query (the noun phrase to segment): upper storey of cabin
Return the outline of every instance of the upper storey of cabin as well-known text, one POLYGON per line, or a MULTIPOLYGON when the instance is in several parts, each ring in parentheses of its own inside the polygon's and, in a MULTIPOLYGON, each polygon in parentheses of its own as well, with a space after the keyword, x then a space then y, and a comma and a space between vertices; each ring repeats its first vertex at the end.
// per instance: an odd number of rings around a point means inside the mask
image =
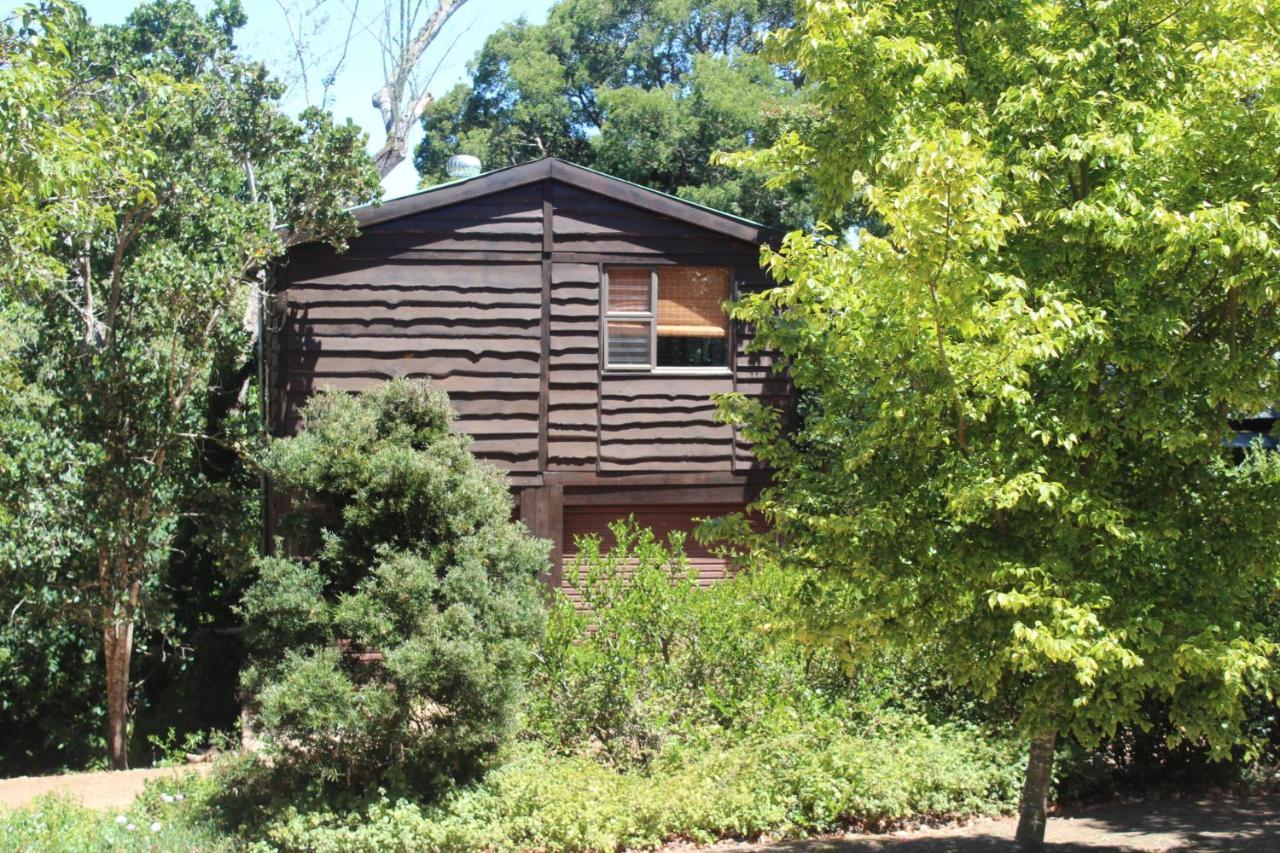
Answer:
POLYGON ((757 465, 733 428, 714 422, 712 394, 738 390, 785 406, 789 388, 767 354, 746 352, 751 330, 729 320, 723 305, 744 291, 767 286, 759 264, 760 246, 772 237, 762 226, 549 157, 355 211, 361 231, 344 254, 318 244, 297 247, 277 272, 269 314, 267 371, 270 414, 278 434, 296 430, 298 410, 309 395, 324 387, 355 391, 394 376, 425 377, 448 392, 476 452, 509 470, 514 483, 536 484, 546 472, 642 473, 675 472, 747 473, 757 465))

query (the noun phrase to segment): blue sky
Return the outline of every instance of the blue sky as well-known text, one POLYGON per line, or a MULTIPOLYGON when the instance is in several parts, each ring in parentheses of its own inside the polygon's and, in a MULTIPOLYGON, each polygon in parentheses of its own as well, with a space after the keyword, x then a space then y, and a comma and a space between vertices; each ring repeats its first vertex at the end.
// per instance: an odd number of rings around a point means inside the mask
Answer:
MULTIPOLYGON (((429 89, 438 96, 466 77, 466 63, 474 56, 487 36, 503 24, 523 16, 535 24, 544 21, 553 0, 471 0, 456 12, 423 58, 423 68, 438 68, 429 89)), ((371 35, 356 28, 344 68, 333 86, 331 110, 340 119, 350 118, 369 133, 371 151, 377 148, 382 139, 382 125, 377 111, 369 99, 383 79, 378 45, 371 35)), ((240 32, 237 42, 247 55, 263 61, 283 80, 297 78, 288 27, 280 5, 300 5, 286 0, 241 0, 250 20, 240 32)), ((343 40, 350 18, 348 11, 354 5, 368 23, 377 22, 368 12, 382 8, 383 0, 327 0, 329 24, 319 27, 313 42, 321 53, 343 40)), ((99 23, 122 23, 139 0, 81 0, 91 19, 99 23)), ((417 176, 409 162, 404 163, 384 179, 383 186, 387 198, 413 191, 417 185, 417 176)), ((293 84, 285 105, 295 112, 308 104, 301 84, 293 84)), ((0 12, 7 12, 24 3, 0 0, 0 12)), ((202 12, 211 6, 210 0, 194 0, 202 12)), ((303 5, 316 6, 318 0, 303 0, 303 5)), ((418 140, 416 136, 410 138, 411 150, 418 140)), ((435 0, 423 0, 433 7, 435 0)))

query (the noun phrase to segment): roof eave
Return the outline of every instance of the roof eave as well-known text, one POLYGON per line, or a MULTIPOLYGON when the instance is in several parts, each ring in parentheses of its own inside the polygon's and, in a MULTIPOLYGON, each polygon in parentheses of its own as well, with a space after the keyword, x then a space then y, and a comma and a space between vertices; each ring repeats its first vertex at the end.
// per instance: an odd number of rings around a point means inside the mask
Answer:
POLYGON ((359 227, 364 228, 449 205, 482 195, 487 195, 550 179, 556 180, 736 239, 752 243, 776 243, 781 233, 761 224, 703 206, 565 161, 548 157, 427 189, 377 205, 362 206, 351 210, 359 227))

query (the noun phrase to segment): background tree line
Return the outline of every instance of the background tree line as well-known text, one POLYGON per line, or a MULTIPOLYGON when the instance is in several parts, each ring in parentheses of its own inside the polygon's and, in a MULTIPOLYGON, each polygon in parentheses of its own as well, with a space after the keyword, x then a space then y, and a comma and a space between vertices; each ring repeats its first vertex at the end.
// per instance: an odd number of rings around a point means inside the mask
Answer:
POLYGON ((471 79, 436 99, 422 115, 425 138, 416 151, 415 164, 425 184, 445 180, 444 163, 455 152, 477 155, 489 170, 545 156, 556 156, 655 189, 774 226, 797 227, 813 220, 807 185, 768 188, 762 174, 714 165, 710 154, 772 145, 782 127, 793 125, 805 109, 803 77, 786 62, 771 61, 761 56, 762 34, 793 23, 791 0, 682 0, 678 2, 616 2, 612 0, 566 0, 551 7, 546 24, 512 23, 490 36, 470 65, 471 79))

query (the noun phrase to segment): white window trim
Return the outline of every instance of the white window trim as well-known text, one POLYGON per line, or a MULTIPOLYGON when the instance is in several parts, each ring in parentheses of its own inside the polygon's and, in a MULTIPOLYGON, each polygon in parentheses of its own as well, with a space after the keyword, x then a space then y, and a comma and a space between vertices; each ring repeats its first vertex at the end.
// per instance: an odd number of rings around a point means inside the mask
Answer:
POLYGON ((609 267, 605 267, 602 271, 603 284, 601 322, 601 352, 602 366, 604 370, 625 373, 652 372, 656 369, 657 321, 657 301, 658 297, 657 272, 655 267, 633 266, 632 269, 646 269, 650 275, 650 310, 646 312, 609 311, 609 267), (649 359, 647 364, 636 364, 614 365, 609 362, 609 343, 608 326, 610 321, 621 322, 643 322, 649 325, 649 359))
MULTIPOLYGON (((725 376, 733 374, 732 364, 735 348, 734 323, 730 317, 727 354, 730 364, 711 366, 660 366, 656 365, 657 345, 658 266, 629 264, 601 264, 602 291, 600 332, 600 356, 602 373, 609 375, 634 375, 639 373, 657 375, 725 376), (612 312, 608 311, 609 299, 609 272, 611 268, 643 269, 650 273, 650 312, 612 312), (617 365, 609 363, 609 347, 608 325, 610 321, 625 322, 646 322, 649 326, 649 363, 642 365, 617 365)), ((736 284, 730 267, 729 299, 736 299, 736 284)))

